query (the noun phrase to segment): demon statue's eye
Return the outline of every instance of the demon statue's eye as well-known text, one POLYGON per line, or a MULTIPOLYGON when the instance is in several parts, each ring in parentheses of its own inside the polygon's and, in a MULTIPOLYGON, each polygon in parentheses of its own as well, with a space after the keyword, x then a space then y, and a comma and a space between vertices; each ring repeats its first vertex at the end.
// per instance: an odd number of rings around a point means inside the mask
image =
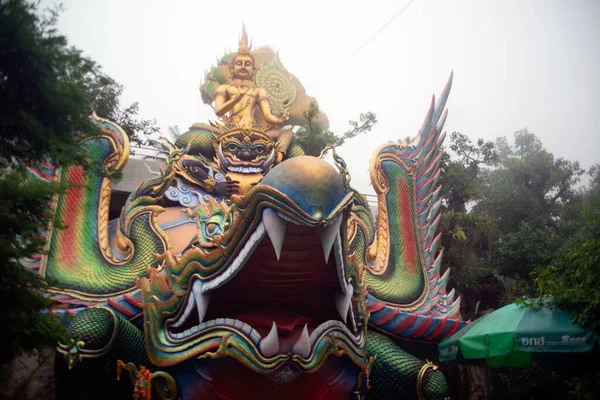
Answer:
POLYGON ((226 149, 230 152, 236 152, 238 150, 238 146, 234 144, 231 144, 227 145, 226 149))
POLYGON ((206 224, 206 235, 211 237, 221 233, 221 229, 219 225, 215 223, 211 222, 210 222, 206 224))
POLYGON ((259 154, 263 154, 266 150, 263 146, 256 146, 254 149, 255 153, 261 155, 259 154))

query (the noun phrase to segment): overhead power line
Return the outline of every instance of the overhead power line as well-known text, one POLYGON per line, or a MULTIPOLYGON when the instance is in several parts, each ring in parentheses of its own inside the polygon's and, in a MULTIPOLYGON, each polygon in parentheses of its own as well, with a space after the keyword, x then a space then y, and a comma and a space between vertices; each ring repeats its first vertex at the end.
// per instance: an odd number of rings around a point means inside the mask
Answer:
POLYGON ((345 59, 342 61, 331 70, 318 80, 311 84, 308 88, 309 89, 316 85, 336 71, 340 67, 344 64, 361 50, 369 43, 373 40, 393 21, 409 7, 415 0, 411 0, 401 9, 389 20, 373 35, 368 39, 345 59))

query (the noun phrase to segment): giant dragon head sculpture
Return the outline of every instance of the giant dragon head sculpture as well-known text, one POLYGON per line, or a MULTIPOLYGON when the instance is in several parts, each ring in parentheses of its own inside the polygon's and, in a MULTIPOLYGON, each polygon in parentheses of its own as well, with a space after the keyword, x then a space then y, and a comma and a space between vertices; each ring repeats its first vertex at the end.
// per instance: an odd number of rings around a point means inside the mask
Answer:
MULTIPOLYGON (((219 224, 219 234, 210 238, 210 245, 191 245, 179 256, 167 252, 159 256, 165 261, 163 272, 152 269, 148 277, 137 281, 143 296, 147 348, 151 361, 161 367, 174 366, 186 361, 200 363, 205 359, 234 359, 251 373, 286 379, 327 369, 329 363, 344 362, 350 365, 354 378, 367 368, 365 335, 367 323, 364 276, 365 268, 348 249, 347 226, 354 194, 348 190, 337 170, 325 161, 312 157, 295 157, 275 166, 263 180, 242 197, 234 195, 231 207, 211 205, 218 221, 227 221, 219 224)), ((208 221, 215 217, 208 207, 203 207, 198 214, 189 210, 189 214, 208 221)), ((231 154, 238 150, 225 146, 231 154)), ((201 222, 198 227, 209 226, 201 222)))

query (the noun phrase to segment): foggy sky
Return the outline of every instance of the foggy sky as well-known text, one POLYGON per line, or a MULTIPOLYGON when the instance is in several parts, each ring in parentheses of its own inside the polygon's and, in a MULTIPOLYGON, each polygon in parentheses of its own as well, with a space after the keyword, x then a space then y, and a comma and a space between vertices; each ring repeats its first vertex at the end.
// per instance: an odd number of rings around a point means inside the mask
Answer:
POLYGON ((101 65, 106 73, 125 86, 123 104, 139 101, 143 118, 156 118, 162 130, 177 124, 183 132, 193 123, 215 119, 212 109, 202 102, 198 88, 206 70, 227 50, 236 50, 243 21, 255 46, 269 45, 279 50, 281 60, 290 72, 296 75, 328 115, 332 131, 340 133, 348 128, 348 121, 367 111, 376 112, 379 122, 370 134, 355 138, 338 150, 349 164, 353 186, 363 192, 374 193, 369 183, 368 167, 373 150, 381 144, 416 135, 433 96, 441 92, 450 73, 454 70, 454 81, 448 104, 447 132, 459 131, 474 139, 494 140, 498 135, 511 137, 514 131, 525 128, 536 134, 555 156, 580 161, 584 169, 599 161, 600 89, 600 2, 591 0, 469 0, 444 1, 416 0, 371 42, 331 75, 326 74, 359 47, 409 1, 220 1, 65 0, 58 28, 77 47, 101 65))

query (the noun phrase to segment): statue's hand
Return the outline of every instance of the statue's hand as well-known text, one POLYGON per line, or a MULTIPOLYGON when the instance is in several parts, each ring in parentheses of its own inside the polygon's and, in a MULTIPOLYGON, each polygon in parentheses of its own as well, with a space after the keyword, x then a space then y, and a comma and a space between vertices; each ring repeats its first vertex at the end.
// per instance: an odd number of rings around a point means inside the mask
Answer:
POLYGON ((215 183, 213 190, 214 194, 218 196, 223 196, 230 197, 231 195, 239 193, 239 181, 232 180, 228 176, 224 182, 219 182, 215 183))
POLYGON ((281 118, 280 118, 282 123, 286 121, 290 118, 290 114, 288 109, 285 109, 285 110, 281 118))

